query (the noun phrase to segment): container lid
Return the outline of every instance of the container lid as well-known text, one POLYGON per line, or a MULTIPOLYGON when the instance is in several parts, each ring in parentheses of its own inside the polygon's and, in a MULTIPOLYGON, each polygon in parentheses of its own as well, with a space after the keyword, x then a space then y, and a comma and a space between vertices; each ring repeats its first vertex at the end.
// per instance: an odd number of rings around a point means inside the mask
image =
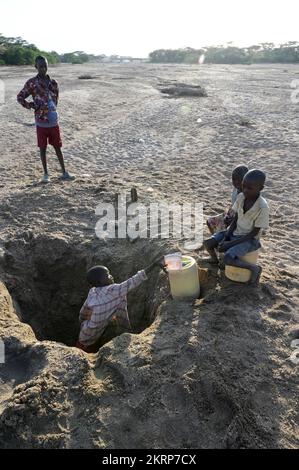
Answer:
POLYGON ((182 256, 182 269, 187 269, 191 267, 195 262, 195 259, 189 256, 182 256))

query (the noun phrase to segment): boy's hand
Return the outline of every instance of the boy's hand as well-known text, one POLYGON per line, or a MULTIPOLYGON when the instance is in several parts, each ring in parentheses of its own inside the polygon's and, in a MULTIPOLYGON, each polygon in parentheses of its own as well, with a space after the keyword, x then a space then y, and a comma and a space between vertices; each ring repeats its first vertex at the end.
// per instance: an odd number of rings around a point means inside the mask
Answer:
POLYGON ((154 262, 156 266, 158 266, 163 269, 165 266, 166 268, 165 259, 163 255, 162 257, 160 257, 154 262))
POLYGON ((88 307, 84 307, 82 314, 82 318, 84 322, 85 321, 90 320, 90 319, 92 315, 92 309, 91 309, 88 307))
POLYGON ((151 265, 146 268, 145 267, 145 272, 147 273, 151 271, 153 268, 158 267, 161 269, 163 269, 164 272, 166 272, 166 267, 165 263, 164 256, 157 258, 151 265))
POLYGON ((154 265, 159 267, 161 269, 166 273, 167 273, 167 268, 166 270, 167 265, 166 265, 164 256, 160 257, 154 262, 154 265))
POLYGON ((167 275, 167 265, 166 265, 164 256, 160 258, 158 262, 158 264, 161 270, 162 269, 167 275))

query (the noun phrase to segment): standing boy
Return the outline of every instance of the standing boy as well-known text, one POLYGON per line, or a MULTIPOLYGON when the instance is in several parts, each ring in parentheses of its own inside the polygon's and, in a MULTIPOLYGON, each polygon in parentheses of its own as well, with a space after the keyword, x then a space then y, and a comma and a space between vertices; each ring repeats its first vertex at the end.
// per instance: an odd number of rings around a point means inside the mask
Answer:
POLYGON ((35 121, 36 125, 38 146, 40 150, 40 154, 44 172, 42 183, 49 183, 50 180, 48 172, 46 154, 48 143, 54 147, 57 156, 62 170, 62 180, 74 180, 66 170, 65 167, 64 158, 61 150, 62 144, 58 119, 59 117, 56 109, 58 104, 59 90, 57 82, 51 78, 47 73, 48 69, 48 63, 46 57, 38 56, 35 62, 35 67, 38 72, 37 76, 28 80, 23 88, 17 96, 17 100, 25 109, 35 109, 35 121), (25 99, 32 95, 33 101, 29 102, 25 99))

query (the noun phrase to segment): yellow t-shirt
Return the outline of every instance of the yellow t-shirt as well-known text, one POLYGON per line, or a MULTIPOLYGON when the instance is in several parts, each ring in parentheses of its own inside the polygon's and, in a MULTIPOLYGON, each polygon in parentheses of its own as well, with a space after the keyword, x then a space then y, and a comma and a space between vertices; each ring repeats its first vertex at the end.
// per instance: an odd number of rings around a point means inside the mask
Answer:
MULTIPOLYGON (((267 201, 260 195, 252 207, 244 214, 244 203, 245 197, 243 193, 240 193, 237 198, 232 208, 233 211, 238 214, 237 226, 233 234, 233 235, 242 236, 246 235, 251 232, 255 228, 265 229, 269 228, 269 207, 267 201)), ((254 238, 259 239, 261 234, 261 230, 258 235, 254 238)))

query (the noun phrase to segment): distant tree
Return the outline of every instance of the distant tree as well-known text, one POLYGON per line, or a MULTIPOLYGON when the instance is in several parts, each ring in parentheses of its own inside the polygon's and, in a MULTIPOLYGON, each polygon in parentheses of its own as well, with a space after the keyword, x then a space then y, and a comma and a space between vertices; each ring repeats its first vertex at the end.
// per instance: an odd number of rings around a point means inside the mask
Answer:
POLYGON ((66 53, 62 55, 61 56, 61 62, 65 63, 80 64, 87 62, 88 62, 89 58, 87 54, 81 51, 74 51, 76 52, 66 53))
POLYGON ((2 56, 2 58, 6 64, 11 65, 29 65, 33 63, 35 59, 36 53, 31 49, 16 45, 15 45, 6 49, 2 56))
POLYGON ((183 49, 170 50, 162 49, 153 51, 149 55, 150 61, 156 63, 188 63, 193 64, 197 63, 200 56, 204 54, 206 63, 240 64, 261 63, 292 63, 299 62, 299 43, 296 41, 290 41, 277 47, 274 43, 268 42, 244 48, 235 47, 231 41, 225 45, 210 46, 199 49, 193 49, 188 47, 183 49))
POLYGON ((43 55, 47 57, 48 61, 52 64, 60 62, 60 56, 55 52, 44 52, 39 50, 34 44, 30 44, 26 41, 19 37, 15 38, 9 37, 5 37, 0 33, 0 65, 33 65, 35 61, 36 55, 43 55))
POLYGON ((57 52, 53 51, 49 52, 42 52, 42 54, 40 55, 46 56, 47 59, 50 64, 56 64, 61 62, 60 56, 57 52))

